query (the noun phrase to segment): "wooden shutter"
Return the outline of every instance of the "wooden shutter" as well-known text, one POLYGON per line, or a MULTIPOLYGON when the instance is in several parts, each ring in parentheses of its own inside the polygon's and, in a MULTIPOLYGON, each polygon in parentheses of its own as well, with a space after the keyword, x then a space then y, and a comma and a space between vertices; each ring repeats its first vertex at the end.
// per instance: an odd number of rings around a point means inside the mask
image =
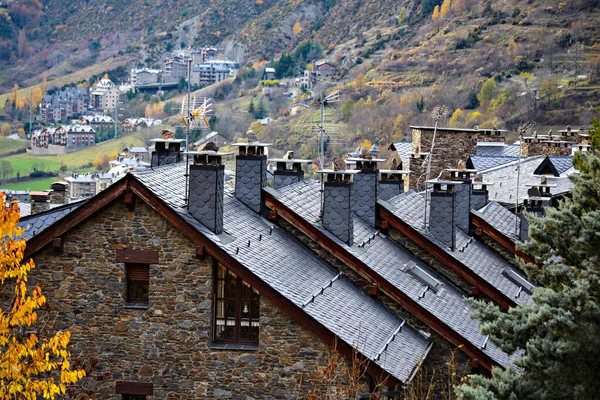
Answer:
POLYGON ((127 264, 127 280, 145 281, 149 281, 149 265, 145 264, 127 264))

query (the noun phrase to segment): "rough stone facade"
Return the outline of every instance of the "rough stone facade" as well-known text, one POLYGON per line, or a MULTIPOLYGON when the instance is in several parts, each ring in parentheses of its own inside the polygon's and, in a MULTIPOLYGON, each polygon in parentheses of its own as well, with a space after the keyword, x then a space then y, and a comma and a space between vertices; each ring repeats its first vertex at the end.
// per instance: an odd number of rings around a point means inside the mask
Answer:
POLYGON ((541 155, 546 156, 570 156, 572 153, 571 145, 576 145, 577 143, 575 140, 571 141, 554 141, 547 138, 524 138, 521 149, 521 156, 526 157, 537 156, 541 155))
MULTIPOLYGON (((431 168, 430 177, 433 178, 437 177, 443 169, 452 168, 456 168, 458 160, 466 161, 471 155, 476 154, 476 146, 478 142, 505 142, 505 137, 501 131, 487 130, 463 130, 443 128, 438 128, 436 135, 436 142, 431 163, 431 168)), ((430 128, 412 127, 412 153, 427 153, 430 151, 434 129, 430 128)), ((416 160, 411 156, 409 163, 409 168, 411 172, 409 180, 409 189, 423 189, 425 180, 426 166, 422 168, 422 161, 416 160), (422 174, 423 178, 419 179, 422 174)))
POLYGON ((260 331, 258 348, 254 350, 221 350, 212 345, 213 314, 213 260, 208 256, 204 261, 197 258, 194 243, 147 205, 138 200, 134 210, 129 211, 122 197, 64 235, 63 253, 55 253, 50 244, 33 256, 37 267, 30 275, 30 285, 40 284, 48 300, 48 311, 39 312, 39 325, 48 322, 51 330, 68 329, 71 333, 73 360, 84 364, 88 376, 76 390, 80 393, 78 399, 122 399, 115 392, 116 381, 153 382, 154 392, 148 399, 201 399, 220 398, 249 399, 297 399, 299 390, 306 392, 315 386, 322 387, 323 367, 333 344, 326 344, 263 295, 260 301, 260 331), (147 308, 125 308, 125 265, 116 261, 117 249, 156 250, 159 257, 158 265, 150 265, 149 300, 147 308))

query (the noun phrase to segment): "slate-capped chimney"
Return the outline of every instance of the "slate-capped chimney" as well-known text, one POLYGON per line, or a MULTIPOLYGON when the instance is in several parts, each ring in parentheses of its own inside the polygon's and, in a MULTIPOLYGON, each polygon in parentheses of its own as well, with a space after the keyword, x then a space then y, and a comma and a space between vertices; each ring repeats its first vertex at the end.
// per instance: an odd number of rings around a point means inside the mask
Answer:
POLYGON ((151 163, 151 168, 177 163, 183 161, 183 158, 181 150, 182 145, 185 141, 184 139, 166 138, 163 134, 163 138, 150 140, 155 144, 155 149, 152 154, 151 163))
POLYGON ((279 159, 271 159, 268 161, 277 163, 274 173, 273 186, 275 190, 304 180, 304 175, 303 164, 307 164, 312 163, 312 160, 297 159, 293 158, 293 152, 288 151, 284 157, 279 159))
POLYGON ((46 211, 50 209, 50 196, 49 192, 32 191, 30 192, 31 206, 31 215, 46 211))
POLYGON ((526 218, 525 213, 533 214, 540 218, 545 215, 544 207, 551 205, 551 188, 556 187, 556 185, 551 184, 547 184, 545 177, 542 177, 539 184, 527 185, 529 186, 528 193, 528 197, 524 199, 523 208, 520 217, 520 229, 519 236, 522 241, 526 241, 530 239, 528 234, 529 224, 526 218))
POLYGON ((51 184, 50 201, 51 204, 67 204, 69 201, 69 185, 67 182, 59 181, 51 184))
POLYGON ((240 201, 259 214, 263 203, 263 197, 262 188, 266 186, 267 178, 267 160, 266 149, 272 144, 268 143, 251 142, 249 143, 236 143, 232 145, 238 147, 239 151, 236 160, 235 195, 240 201))
POLYGON ((376 204, 379 194, 378 173, 379 175, 378 163, 386 161, 385 159, 365 158, 358 157, 345 160, 356 164, 355 171, 360 172, 352 176, 354 178, 352 191, 353 203, 352 201, 353 212, 360 218, 371 226, 375 228, 376 208, 376 204))
POLYGON ((426 182, 429 184, 433 184, 433 188, 430 193, 429 208, 429 232, 446 246, 453 250, 455 249, 456 237, 457 204, 456 191, 457 187, 463 185, 462 182, 443 179, 437 179, 426 182))
POLYGON ((187 206, 188 210, 192 216, 216 234, 221 234, 223 231, 223 209, 224 187, 224 167, 221 157, 234 154, 208 150, 210 151, 189 152, 188 155, 193 157, 193 164, 189 166, 188 202, 187 206))
POLYGON ((488 186, 494 184, 491 182, 484 182, 481 175, 477 175, 472 179, 471 198, 471 210, 478 210, 488 204, 489 198, 488 186))
POLYGON ((353 186, 352 177, 356 177, 359 171, 353 170, 342 170, 338 171, 330 170, 323 170, 317 172, 323 175, 324 185, 324 189, 322 215, 322 226, 348 245, 353 245, 353 186))
POLYGON ((407 181, 410 173, 409 171, 397 170, 391 169, 393 170, 380 170, 379 191, 379 199, 386 201, 404 192, 405 181, 407 181))
POLYGON ((455 220, 456 226, 465 232, 469 231, 470 210, 472 209, 471 201, 472 193, 472 179, 478 170, 472 169, 465 169, 463 161, 460 161, 458 169, 446 169, 450 174, 450 178, 452 181, 464 183, 462 185, 458 185, 454 188, 455 194, 455 203, 456 207, 455 212, 455 220))

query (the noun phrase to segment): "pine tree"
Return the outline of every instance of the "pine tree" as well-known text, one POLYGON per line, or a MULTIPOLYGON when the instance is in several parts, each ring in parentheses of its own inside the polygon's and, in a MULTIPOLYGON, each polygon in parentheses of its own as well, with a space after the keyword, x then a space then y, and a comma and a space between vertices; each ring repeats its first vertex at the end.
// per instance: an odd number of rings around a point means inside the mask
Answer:
MULTIPOLYGON (((544 267, 520 262, 530 278, 542 285, 534 290, 531 303, 512 309, 507 314, 487 302, 471 301, 483 333, 490 335, 490 339, 506 352, 511 353, 518 349, 524 351, 516 363, 520 370, 494 368, 491 378, 475 375, 465 384, 457 388, 458 398, 468 400, 501 399, 539 400, 599 398, 600 381, 597 377, 600 366, 600 218, 600 158, 592 154, 579 154, 574 161, 581 174, 570 176, 574 184, 571 198, 565 198, 556 209, 548 208, 544 218, 528 218, 530 224, 529 233, 532 240, 518 245, 519 250, 531 255, 544 267)), ((600 122, 595 118, 591 138, 600 138, 600 122)))
POLYGON ((254 103, 253 99, 251 99, 248 109, 248 113, 254 116, 255 114, 255 110, 254 103))

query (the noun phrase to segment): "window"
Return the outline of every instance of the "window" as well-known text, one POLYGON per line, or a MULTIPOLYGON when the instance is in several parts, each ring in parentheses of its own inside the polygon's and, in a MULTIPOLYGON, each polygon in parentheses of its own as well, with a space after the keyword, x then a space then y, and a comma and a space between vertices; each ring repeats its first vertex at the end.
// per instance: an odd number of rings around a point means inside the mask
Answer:
POLYGON ((215 269, 215 311, 214 342, 219 343, 257 344, 259 336, 260 295, 251 286, 221 264, 216 264, 215 269))
POLYGON ((126 303, 129 305, 148 305, 149 281, 149 264, 126 263, 127 284, 126 303))

